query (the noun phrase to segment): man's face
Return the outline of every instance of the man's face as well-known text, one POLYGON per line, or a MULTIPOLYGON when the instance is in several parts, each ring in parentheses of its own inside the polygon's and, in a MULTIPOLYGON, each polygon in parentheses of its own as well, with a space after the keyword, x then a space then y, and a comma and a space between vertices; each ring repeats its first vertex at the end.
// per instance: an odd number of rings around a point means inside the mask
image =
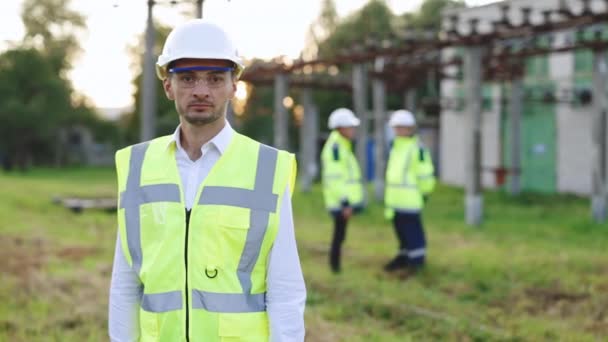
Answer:
POLYGON ((171 64, 171 69, 175 70, 162 82, 167 97, 175 102, 175 106, 180 118, 193 125, 200 126, 211 123, 225 116, 226 111, 229 100, 234 97, 236 89, 236 81, 231 71, 215 70, 188 70, 194 68, 204 69, 221 68, 229 68, 233 66, 231 62, 224 60, 194 59, 180 59, 171 64))
POLYGON ((396 136, 404 137, 408 137, 413 135, 415 132, 415 127, 413 126, 395 126, 397 127, 393 127, 394 132, 396 136))
POLYGON ((356 127, 342 127, 338 128, 338 130, 341 134, 343 136, 350 140, 353 140, 355 136, 356 132, 356 127))

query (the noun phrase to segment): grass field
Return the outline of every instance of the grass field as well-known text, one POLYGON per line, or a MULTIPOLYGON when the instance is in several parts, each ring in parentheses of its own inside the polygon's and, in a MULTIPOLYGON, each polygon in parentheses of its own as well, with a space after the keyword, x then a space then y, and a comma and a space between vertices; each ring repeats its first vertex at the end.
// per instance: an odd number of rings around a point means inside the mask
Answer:
MULTIPOLYGON (((343 273, 332 275, 327 265, 327 251, 331 234, 330 220, 323 210, 319 192, 295 195, 294 202, 297 238, 308 291, 306 318, 308 341, 608 341, 608 224, 590 224, 588 200, 568 196, 545 196, 526 194, 516 199, 499 192, 486 192, 485 197, 486 217, 482 228, 472 228, 463 224, 462 190, 441 186, 432 197, 424 215, 428 242, 428 266, 418 274, 385 275, 380 268, 396 253, 397 243, 389 223, 382 220, 382 208, 374 205, 351 222, 344 248, 343 273)), ((115 216, 102 211, 88 211, 79 215, 51 202, 54 195, 114 196, 115 182, 112 170, 85 169, 81 170, 36 170, 27 174, 0 174, 0 325, 0 341, 106 341, 107 296, 116 230, 115 216)))

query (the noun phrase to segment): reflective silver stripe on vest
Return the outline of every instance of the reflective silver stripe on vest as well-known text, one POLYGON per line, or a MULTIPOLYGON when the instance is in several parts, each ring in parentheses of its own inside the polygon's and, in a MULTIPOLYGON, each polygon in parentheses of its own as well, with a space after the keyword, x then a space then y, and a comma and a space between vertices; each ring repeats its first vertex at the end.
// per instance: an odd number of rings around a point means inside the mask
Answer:
POLYGON ((149 144, 150 143, 146 142, 132 146, 131 153, 128 178, 125 191, 120 194, 120 208, 125 210, 125 218, 127 242, 132 261, 132 268, 139 274, 141 267, 142 261, 140 214, 140 206, 143 204, 157 202, 180 202, 180 191, 178 185, 174 184, 159 184, 140 186, 143 160, 149 144))
POLYGON ((418 178, 419 179, 428 179, 433 178, 434 174, 430 173, 432 174, 418 175, 417 179, 418 178))
POLYGON ((404 188, 417 189, 417 186, 409 184, 397 183, 390 183, 386 184, 390 187, 397 188, 404 188))
POLYGON ((256 312, 266 311, 265 294, 248 294, 246 295, 238 293, 215 293, 196 290, 192 290, 192 307, 195 309, 204 309, 212 312, 233 313, 256 312))
POLYGON ((420 209, 410 209, 397 207, 393 207, 390 209, 393 209, 396 213, 413 214, 418 213, 422 210, 420 209))
POLYGON ((278 155, 278 151, 265 145, 260 145, 257 165, 255 182, 253 190, 216 186, 204 186, 199 202, 200 205, 220 205, 235 206, 250 209, 250 226, 248 230, 244 248, 240 258, 237 273, 243 292, 236 294, 222 294, 193 290, 193 308, 201 308, 215 312, 256 312, 265 310, 264 294, 251 295, 251 272, 258 259, 271 212, 276 212, 278 196, 272 193, 278 155))
POLYGON ((171 311, 176 310, 180 310, 182 307, 182 298, 181 291, 174 291, 170 292, 149 294, 143 294, 141 304, 142 309, 149 312, 153 312, 158 313, 171 311))
POLYGON ((199 204, 214 205, 227 205, 265 211, 274 212, 276 208, 277 195, 270 193, 261 191, 258 189, 251 190, 245 189, 215 186, 206 186, 203 190, 199 204))

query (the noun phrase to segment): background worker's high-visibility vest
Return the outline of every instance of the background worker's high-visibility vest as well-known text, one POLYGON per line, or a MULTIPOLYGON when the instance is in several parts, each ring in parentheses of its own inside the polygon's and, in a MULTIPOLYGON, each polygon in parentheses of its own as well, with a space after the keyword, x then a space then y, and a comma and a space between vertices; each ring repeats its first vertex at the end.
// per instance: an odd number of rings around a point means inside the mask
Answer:
POLYGON ((326 208, 331 211, 340 210, 346 201, 350 207, 363 207, 363 193, 361 173, 357 160, 352 150, 352 145, 351 141, 344 137, 335 129, 329 136, 322 150, 321 156, 322 168, 323 191, 325 204, 326 208))
POLYGON ((137 273, 143 285, 143 294, 139 313, 140 341, 186 341, 187 336, 192 341, 269 341, 269 325, 265 302, 267 267, 269 254, 277 234, 283 193, 288 183, 293 190, 296 169, 294 155, 261 144, 239 134, 235 134, 228 148, 214 166, 198 190, 197 199, 190 212, 185 211, 184 195, 175 158, 175 145, 169 135, 117 151, 116 160, 120 198, 118 212, 119 231, 123 251, 128 263, 137 273))
POLYGON ((398 137, 395 138, 389 157, 386 174, 386 180, 385 203, 386 209, 385 213, 388 220, 393 217, 395 211, 406 213, 416 213, 420 212, 424 205, 423 197, 428 195, 433 191, 435 184, 434 169, 430 153, 420 145, 417 137, 398 137))

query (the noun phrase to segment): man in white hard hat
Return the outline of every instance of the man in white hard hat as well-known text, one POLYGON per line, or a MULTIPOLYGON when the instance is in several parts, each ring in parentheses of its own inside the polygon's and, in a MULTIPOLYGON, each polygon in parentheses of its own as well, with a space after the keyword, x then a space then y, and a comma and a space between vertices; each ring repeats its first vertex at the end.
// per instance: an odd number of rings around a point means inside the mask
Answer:
POLYGON ((157 72, 168 98, 174 101, 179 117, 179 124, 173 135, 158 138, 122 149, 116 155, 119 194, 118 223, 119 227, 110 293, 109 318, 109 333, 112 341, 304 341, 303 313, 306 295, 294 234, 291 201, 296 169, 294 155, 261 144, 235 132, 226 121, 226 107, 235 94, 237 80, 244 69, 231 40, 220 26, 198 19, 176 27, 169 35, 157 63, 157 72))
POLYGON ((389 123, 396 135, 392 145, 386 170, 385 213, 386 218, 393 221, 393 225, 399 242, 399 250, 396 257, 385 266, 385 270, 392 271, 404 268, 417 269, 424 265, 426 253, 426 242, 421 217, 421 212, 425 202, 435 185, 434 169, 429 151, 422 146, 416 134, 416 123, 414 115, 410 112, 405 110, 397 110, 391 116, 389 123))
POLYGON ((361 211, 363 204, 363 193, 361 173, 357 160, 353 152, 352 141, 355 136, 356 128, 361 122, 350 109, 340 108, 333 111, 329 116, 328 127, 332 130, 322 150, 321 156, 322 168, 323 190, 325 205, 334 221, 334 229, 329 258, 331 270, 335 273, 340 272, 341 268, 340 258, 341 254, 341 246, 345 238, 347 224, 350 217, 356 212, 361 211))

